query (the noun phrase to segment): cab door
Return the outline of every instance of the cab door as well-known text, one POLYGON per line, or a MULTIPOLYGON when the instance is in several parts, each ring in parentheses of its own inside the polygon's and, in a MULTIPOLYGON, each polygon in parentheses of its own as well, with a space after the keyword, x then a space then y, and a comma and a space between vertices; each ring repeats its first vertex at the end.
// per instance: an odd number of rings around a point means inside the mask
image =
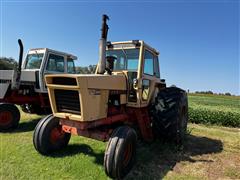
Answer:
POLYGON ((151 50, 145 48, 144 51, 142 69, 142 76, 140 80, 141 82, 141 88, 139 93, 140 95, 140 105, 141 107, 145 107, 148 106, 151 100, 155 93, 156 87, 156 86, 160 81, 159 69, 158 56, 152 52, 151 51, 151 50))
MULTIPOLYGON (((48 74, 53 74, 66 73, 67 69, 66 68, 66 57, 63 55, 54 53, 49 51, 43 74, 43 78, 41 79, 44 79, 45 75, 48 74)), ((43 83, 42 86, 44 91, 47 91, 47 86, 46 88, 45 80, 41 82, 43 83)))

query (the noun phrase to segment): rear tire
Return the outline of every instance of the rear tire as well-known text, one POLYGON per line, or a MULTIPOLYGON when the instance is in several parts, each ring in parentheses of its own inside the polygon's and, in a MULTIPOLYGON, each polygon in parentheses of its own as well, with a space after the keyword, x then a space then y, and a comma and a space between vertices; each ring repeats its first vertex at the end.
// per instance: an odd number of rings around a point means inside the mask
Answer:
POLYGON ((159 92, 155 100, 155 102, 151 109, 151 114, 153 122, 153 131, 156 137, 161 138, 162 138, 173 141, 180 145, 183 143, 183 140, 186 132, 188 119, 188 104, 187 95, 185 91, 176 87, 170 87, 164 89, 159 92))
POLYGON ((120 127, 115 129, 112 134, 108 142, 108 144, 105 152, 104 161, 104 166, 106 174, 110 177, 113 178, 121 179, 129 173, 134 164, 136 155, 136 148, 137 136, 135 130, 127 126, 122 126, 120 127))
POLYGON ((0 103, 0 131, 7 131, 7 130, 16 128, 18 126, 20 118, 20 113, 17 107, 13 104, 4 103, 0 103))
POLYGON ((71 136, 71 134, 67 133, 62 130, 62 126, 59 123, 59 119, 53 116, 54 115, 49 115, 44 118, 40 120, 36 127, 34 131, 33 138, 33 143, 36 150, 40 153, 44 155, 46 155, 54 151, 60 150, 61 149, 67 146, 71 136))

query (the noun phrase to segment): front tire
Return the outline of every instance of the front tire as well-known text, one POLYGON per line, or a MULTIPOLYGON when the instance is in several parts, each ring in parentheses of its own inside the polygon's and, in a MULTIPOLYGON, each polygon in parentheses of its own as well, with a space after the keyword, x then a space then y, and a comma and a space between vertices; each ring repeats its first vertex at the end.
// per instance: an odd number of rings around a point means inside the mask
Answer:
POLYGON ((108 176, 112 178, 122 179, 123 177, 127 175, 132 168, 134 164, 136 155, 136 148, 137 136, 135 130, 127 126, 122 126, 120 127, 115 129, 112 134, 108 142, 108 144, 105 152, 104 161, 104 165, 105 171, 108 176))
POLYGON ((20 118, 20 113, 18 109, 15 105, 6 103, 1 103, 0 106, 0 131, 7 131, 7 130, 16 128, 18 126, 20 118))
POLYGON ((167 139, 177 143, 177 144, 181 145, 183 142, 184 137, 186 132, 188 119, 188 104, 187 95, 185 91, 176 87, 170 87, 164 89, 159 92, 155 100, 155 102, 152 108, 151 109, 151 114, 153 122, 153 130, 156 137, 161 138, 167 139))
POLYGON ((36 150, 40 153, 44 155, 46 155, 50 153, 61 149, 67 146, 71 136, 71 134, 67 133, 62 130, 62 126, 59 124, 59 120, 58 118, 53 116, 54 115, 49 115, 44 118, 40 120, 36 127, 34 131, 33 138, 33 143, 36 150))

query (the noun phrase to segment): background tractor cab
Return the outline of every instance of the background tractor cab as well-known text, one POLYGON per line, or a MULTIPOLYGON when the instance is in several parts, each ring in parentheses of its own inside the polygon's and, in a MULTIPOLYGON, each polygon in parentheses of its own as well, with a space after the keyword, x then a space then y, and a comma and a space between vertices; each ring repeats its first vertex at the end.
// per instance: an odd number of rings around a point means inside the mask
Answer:
POLYGON ((20 118, 20 114, 18 108, 14 104, 20 105, 23 111, 29 113, 43 114, 50 113, 51 111, 48 98, 46 85, 44 79, 44 75, 48 74, 67 73, 75 74, 75 68, 74 61, 78 58, 70 54, 54 50, 48 48, 44 48, 30 49, 26 56, 25 60, 22 62, 23 52, 23 46, 21 40, 19 40, 20 49, 19 62, 18 69, 10 70, 0 70, 0 131, 9 129, 17 126, 20 118))
POLYGON ((48 74, 67 73, 75 73, 75 67, 74 62, 77 58, 77 57, 70 54, 65 53, 47 48, 41 48, 37 49, 33 49, 29 50, 29 51, 24 62, 23 61, 21 76, 21 81, 25 81, 27 77, 33 82, 35 82, 35 91, 38 92, 47 92, 46 86, 44 80, 44 75, 48 74))

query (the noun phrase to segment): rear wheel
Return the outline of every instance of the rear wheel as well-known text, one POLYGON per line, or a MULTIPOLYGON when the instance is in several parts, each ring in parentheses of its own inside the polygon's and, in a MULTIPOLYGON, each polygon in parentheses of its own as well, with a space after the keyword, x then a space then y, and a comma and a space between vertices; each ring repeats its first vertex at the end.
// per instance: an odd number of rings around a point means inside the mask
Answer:
POLYGON ((188 118, 188 104, 187 95, 185 91, 176 87, 170 87, 164 89, 159 92, 155 100, 155 102, 151 109, 151 114, 153 121, 153 129, 155 136, 159 137, 160 138, 165 138, 169 140, 171 140, 181 145, 183 141, 185 133, 186 133, 188 118))
POLYGON ((15 128, 17 127, 20 119, 20 113, 17 107, 14 105, 13 104, 1 103, 0 106, 0 131, 4 131, 15 128))
POLYGON ((72 134, 67 133, 62 130, 62 126, 59 123, 59 119, 53 116, 54 115, 49 115, 44 118, 40 120, 36 127, 34 131, 33 138, 33 143, 36 150, 40 153, 44 155, 46 155, 54 151, 56 151, 66 147, 70 139, 71 135, 72 134))
POLYGON ((136 146, 137 136, 135 131, 131 128, 127 126, 122 126, 120 127, 115 129, 112 134, 110 138, 105 152, 104 161, 104 166, 106 174, 110 177, 113 178, 121 179, 122 178, 130 171, 134 164, 136 153, 136 146))

